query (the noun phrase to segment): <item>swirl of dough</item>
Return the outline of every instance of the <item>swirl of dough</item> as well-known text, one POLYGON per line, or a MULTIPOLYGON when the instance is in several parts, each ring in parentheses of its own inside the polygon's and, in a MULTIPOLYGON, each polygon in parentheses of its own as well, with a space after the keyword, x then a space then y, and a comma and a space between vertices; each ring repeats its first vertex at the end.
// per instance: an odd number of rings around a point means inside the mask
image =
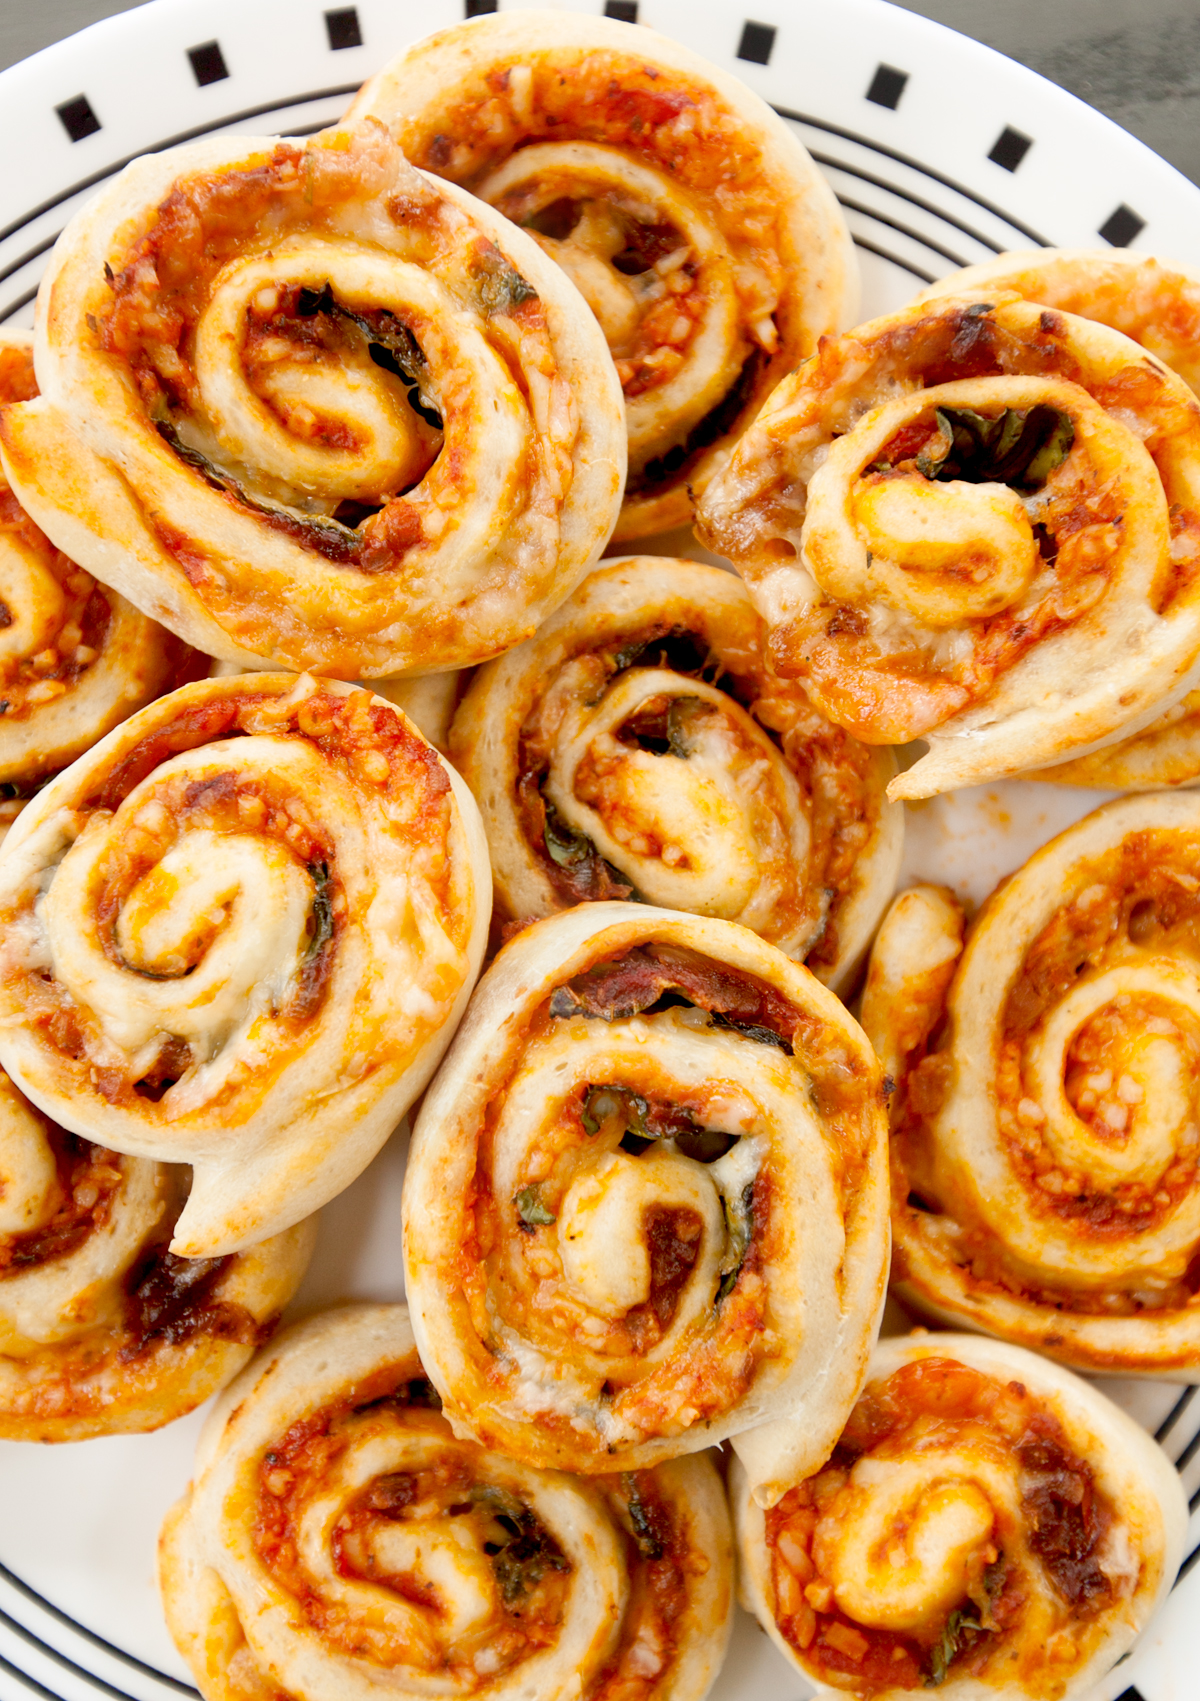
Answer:
POLYGON ((795 1458, 778 1445, 776 1417, 795 1408, 805 1412, 804 1458, 823 1458, 857 1392, 883 1294, 887 1250, 881 1083, 875 1060, 847 1011, 806 971, 743 927, 628 903, 593 903, 544 919, 508 943, 485 977, 415 1125, 404 1199, 406 1285, 423 1360, 457 1431, 531 1462, 590 1473, 653 1464, 732 1436, 759 1482, 769 1485, 795 1458))
POLYGON ((1200 277, 1186 269, 1142 253, 1108 248, 1101 250, 1039 250, 1002 253, 990 261, 947 275, 915 298, 921 303, 965 292, 1012 291, 1033 302, 1106 325, 1135 340, 1178 374, 1199 394, 1200 390, 1200 277))
POLYGON ((897 1087, 893 1102, 893 1231, 899 1292, 925 1312, 1040 1349, 1078 1368, 1194 1378, 1200 1366, 1200 1323, 1195 1302, 1200 1207, 1200 800, 1183 793, 1149 795, 1107 805, 1041 849, 989 899, 964 950, 961 913, 946 894, 920 887, 901 895, 879 931, 864 997, 863 1022, 897 1087))
MULTIPOLYGON (((209 663, 61 553, 26 513, 0 470, 0 833, 4 832, 39 786, 145 703, 206 671, 209 663)), ((37 397, 30 336, 5 330, 0 333, 0 409, 37 397)))
POLYGON ((737 565, 770 632, 769 653, 778 672, 801 679, 823 713, 868 743, 928 742, 928 752, 890 784, 890 796, 917 798, 1080 755, 1140 730, 1190 689, 1200 660, 1200 405, 1183 381, 1153 356, 1107 326, 1005 295, 959 295, 905 308, 823 345, 817 356, 782 383, 701 501, 698 533, 737 565))
POLYGON ((188 1257, 232 1253, 298 1221, 344 1188, 371 1159, 432 1073, 469 995, 485 947, 490 883, 483 832, 468 789, 393 707, 362 689, 303 676, 259 674, 199 682, 142 711, 44 790, 11 833, 1 878, 0 1055, 24 1091, 61 1125, 117 1151, 194 1165, 194 1183, 171 1249, 188 1257))
POLYGON ((405 1307, 360 1305, 319 1315, 284 1333, 221 1398, 200 1441, 193 1485, 163 1526, 158 1572, 168 1623, 206 1701, 256 1701, 269 1689, 299 1701, 368 1701, 377 1697, 478 1697, 501 1701, 700 1701, 722 1661, 732 1614, 732 1542, 720 1480, 707 1457, 587 1481, 527 1466, 455 1437, 423 1372, 405 1307))
POLYGON ((151 1160, 118 1155, 72 1135, 40 1114, 0 1070, 0 1438, 56 1442, 120 1432, 152 1430, 192 1410, 241 1370, 299 1284, 315 1240, 315 1217, 241 1254, 212 1260, 182 1260, 166 1249, 187 1188, 181 1170, 151 1160))
POLYGON ((765 1515, 738 1464, 730 1487, 746 1601, 783 1654, 825 1693, 892 1701, 935 1687, 949 1701, 1069 1701, 1084 1696, 1132 1644, 1171 1587, 1182 1555, 1188 1513, 1179 1476, 1147 1433, 1094 1387, 1023 1349, 960 1334, 922 1334, 880 1342, 871 1361, 869 1381, 827 1466, 794 1483, 765 1515))
POLYGON ((630 477, 616 535, 625 541, 680 525, 691 517, 690 491, 701 491, 780 377, 815 348, 818 338, 852 320, 858 296, 853 252, 838 205, 793 131, 741 83, 677 44, 645 28, 603 18, 522 13, 477 19, 418 42, 363 86, 347 117, 381 119, 415 165, 469 189, 528 233, 574 282, 601 326, 625 395, 630 477))
POLYGON ((368 121, 299 141, 207 141, 137 160, 73 221, 56 248, 40 297, 37 361, 43 397, 9 411, 3 426, 5 468, 24 505, 57 545, 183 637, 226 661, 362 677, 441 671, 481 661, 529 635, 599 555, 619 510, 625 458, 622 399, 601 333, 571 283, 527 235, 464 191, 414 172, 378 122, 368 121))
POLYGON ((547 915, 582 900, 638 894, 655 905, 741 922, 838 988, 851 981, 894 885, 903 843, 902 810, 883 795, 896 766, 890 751, 870 750, 824 719, 798 686, 775 675, 764 658, 764 629, 738 579, 712 566, 657 557, 631 557, 599 566, 534 638, 479 671, 452 724, 450 751, 481 806, 489 837, 500 909, 511 919, 547 915))

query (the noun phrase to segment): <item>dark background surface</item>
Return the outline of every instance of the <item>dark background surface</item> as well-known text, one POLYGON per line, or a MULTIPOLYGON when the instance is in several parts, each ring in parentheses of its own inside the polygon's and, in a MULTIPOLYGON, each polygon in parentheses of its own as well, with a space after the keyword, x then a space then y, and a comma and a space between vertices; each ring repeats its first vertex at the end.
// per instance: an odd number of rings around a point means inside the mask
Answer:
MULTIPOLYGON (((1200 4, 1195 0, 907 0, 908 8, 980 40, 1022 62, 1112 117, 1200 183, 1200 4)), ((95 20, 127 9, 129 0, 0 0, 0 69, 95 20)))

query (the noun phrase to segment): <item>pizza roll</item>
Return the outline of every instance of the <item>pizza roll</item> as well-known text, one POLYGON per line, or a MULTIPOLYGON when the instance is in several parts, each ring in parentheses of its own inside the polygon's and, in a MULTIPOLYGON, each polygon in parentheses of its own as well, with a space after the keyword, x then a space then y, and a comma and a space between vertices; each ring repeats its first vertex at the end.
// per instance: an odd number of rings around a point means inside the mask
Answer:
POLYGON ((194 1183, 171 1242, 172 1252, 194 1257, 233 1253, 295 1223, 342 1190, 369 1162, 431 1075, 465 1004, 482 958, 491 905, 486 842, 468 789, 393 707, 356 687, 306 676, 258 674, 194 683, 140 712, 48 786, 18 819, 0 862, 0 1060, 31 1099, 65 1128, 119 1152, 194 1165, 194 1183))
POLYGON ((58 546, 190 642, 227 661, 363 677, 454 668, 492 656, 531 633, 600 553, 618 512, 625 457, 621 395, 601 334, 572 285, 525 234, 461 190, 414 172, 378 123, 368 122, 301 140, 212 139, 138 159, 76 216, 58 243, 39 296, 36 361, 43 398, 10 411, 2 425, 7 471, 23 504, 58 546))
POLYGON ((633 895, 663 907, 739 921, 837 987, 851 979, 894 888, 903 842, 903 807, 887 802, 884 789, 896 770, 891 751, 870 750, 824 718, 797 684, 776 677, 765 658, 765 630, 739 580, 715 567, 663 557, 632 557, 600 566, 532 639, 480 671, 453 723, 450 754, 479 801, 489 838, 499 906, 508 918, 542 917, 584 900, 633 895))
POLYGON ((828 1462, 763 1514, 736 1463, 731 1483, 743 1597, 779 1649, 825 1696, 850 1695, 865 1701, 898 1701, 934 1688, 947 1701, 1083 1701, 1143 1630, 1174 1580, 1182 1554, 1188 1512, 1179 1476, 1150 1436, 1093 1386, 1026 1350, 966 1335, 921 1333, 880 1342, 870 1364, 870 1380, 828 1462))
POLYGON ((986 262, 952 273, 916 297, 921 303, 967 291, 1014 291, 1028 300, 1110 326, 1141 344, 1200 393, 1200 275, 1140 252, 1107 248, 1102 250, 1038 250, 1003 253, 986 262))
POLYGON ((1023 778, 1091 788, 1143 791, 1193 785, 1200 777, 1200 690, 1190 691, 1139 732, 1072 761, 1025 774, 1023 778))
POLYGON ((187 1192, 184 1171, 152 1160, 118 1155, 68 1132, 40 1114, 0 1069, 0 1439, 59 1443, 112 1433, 153 1430, 191 1411, 238 1372, 266 1337, 301 1280, 315 1240, 316 1218, 311 1218, 245 1252, 215 1259, 185 1260, 167 1250, 173 1225, 187 1192))
POLYGON ((436 674, 379 679, 371 682, 370 689, 401 710, 423 736, 443 755, 449 755, 450 728, 457 708, 474 674, 474 668, 436 674))
POLYGON ((591 1473, 648 1466, 734 1437, 764 1493, 779 1472, 825 1456, 859 1390, 884 1293, 887 1255, 884 1103, 877 1063, 855 1021, 810 973, 739 925, 624 903, 591 903, 540 921, 510 940, 487 972, 415 1124, 403 1198, 406 1287, 421 1356, 456 1431, 534 1464, 591 1473), (779 1443, 777 1417, 800 1412, 805 1435, 779 1443))
POLYGON ((1087 1370, 1200 1380, 1200 1177, 1200 797, 1158 793, 1108 804, 1046 845, 991 895, 963 948, 961 913, 948 894, 920 886, 900 895, 880 930, 868 975, 861 1019, 894 1085, 892 1117, 893 1279, 901 1298, 937 1319, 973 1326, 1087 1370))
POLYGON ((586 1481, 514 1461, 454 1436, 425 1377, 404 1306, 360 1305, 317 1316, 281 1335, 224 1395, 201 1437, 193 1486, 168 1517, 160 1541, 159 1577, 168 1625, 206 1701, 254 1701, 283 1693, 292 1701, 369 1701, 385 1693, 401 1701, 433 1695, 506 1701, 701 1701, 723 1658, 732 1616, 732 1542, 722 1484, 709 1458, 692 1458, 586 1481))
MULTIPOLYGON (((144 703, 205 672, 210 663, 101 583, 56 548, 21 505, 0 468, 0 837, 38 788, 144 703)), ((26 333, 0 330, 0 409, 37 397, 31 338, 26 333)))
POLYGON ((927 740, 928 752, 890 785, 891 796, 916 798, 1062 760, 1136 731, 1191 688, 1200 655, 1200 405, 1180 378, 1118 331, 1002 294, 951 298, 909 307, 825 344, 815 358, 782 383, 701 505, 700 535, 736 563, 770 629, 770 655, 779 672, 800 678, 826 715, 869 743, 927 740))
POLYGON ((416 166, 467 188, 525 230, 577 285, 603 331, 625 394, 630 478, 616 536, 625 541, 682 525, 692 516, 691 491, 701 490, 779 379, 857 311, 858 282, 853 250, 837 201, 793 131, 744 85, 678 44, 644 27, 572 13, 519 10, 475 19, 421 40, 365 84, 348 117, 381 119, 416 166))

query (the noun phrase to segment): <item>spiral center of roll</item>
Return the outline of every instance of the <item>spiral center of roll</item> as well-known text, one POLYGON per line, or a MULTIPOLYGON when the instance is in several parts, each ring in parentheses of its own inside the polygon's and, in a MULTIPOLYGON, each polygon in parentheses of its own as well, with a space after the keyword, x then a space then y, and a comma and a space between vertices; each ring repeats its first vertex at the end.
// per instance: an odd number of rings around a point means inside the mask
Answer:
POLYGON ((544 791, 560 818, 581 834, 651 902, 770 929, 789 892, 804 882, 811 842, 809 814, 797 780, 771 739, 737 703, 712 685, 658 668, 633 668, 619 674, 597 702, 573 705, 557 732, 544 791))
POLYGON ((1088 978, 1061 1001, 1031 1045, 1029 1076, 1035 1104, 1047 1117, 1039 1132, 1064 1172, 1079 1176, 1088 1187, 1114 1188, 1135 1182, 1154 1189, 1179 1156, 1194 1161, 1200 1141, 1200 1110, 1195 1082, 1200 1061, 1200 979, 1166 959, 1160 964, 1127 965, 1088 978))
MULTIPOLYGON (((347 245, 292 240, 265 256, 232 262, 218 275, 196 329, 195 360, 201 408, 179 431, 194 450, 222 461, 249 487, 308 511, 334 511, 338 502, 376 507, 420 482, 442 449, 442 421, 430 394, 432 380, 424 353, 410 326, 403 267, 384 268, 347 245)), ((352 524, 362 515, 343 515, 352 524)))
MULTIPOLYGON (((638 464, 679 440, 714 408, 736 380, 750 347, 741 336, 731 256, 714 219, 665 174, 606 146, 571 141, 522 147, 474 191, 528 231, 576 284, 604 331, 626 396, 631 460, 638 464)), ((768 312, 758 324, 765 347, 774 348, 776 333, 768 312)))

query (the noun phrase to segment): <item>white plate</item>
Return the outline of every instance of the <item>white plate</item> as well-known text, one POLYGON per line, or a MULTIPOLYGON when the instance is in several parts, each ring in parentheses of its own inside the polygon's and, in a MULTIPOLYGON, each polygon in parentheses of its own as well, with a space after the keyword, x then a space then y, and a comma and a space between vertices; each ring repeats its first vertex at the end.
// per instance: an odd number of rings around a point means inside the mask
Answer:
MULTIPOLYGON (((864 317, 901 304, 922 283, 1010 246, 1093 245, 1105 238, 1200 266, 1200 190, 1112 123, 1019 66, 922 18, 871 0, 640 0, 640 17, 739 74, 792 121, 844 200, 864 271, 864 317)), ((114 171, 136 154, 206 134, 308 133, 337 117, 360 80, 416 36, 462 17, 460 0, 152 0, 0 74, 0 321, 30 325, 39 271, 65 219, 114 171)), ((151 1437, 124 1437, 49 1449, 0 1443, 0 1701, 165 1701, 195 1693, 163 1626, 153 1580, 155 1536, 164 1511, 187 1483, 199 1414, 151 1437)), ((913 808, 904 876, 943 879, 977 900, 1047 838, 1101 800, 1099 795, 1012 781, 913 808)), ((337 1299, 402 1297, 398 1228, 404 1146, 398 1137, 358 1183, 326 1210, 317 1260, 297 1303, 306 1308, 337 1299)), ((1195 1575, 1177 1590, 1148 1637, 1096 1692, 1096 1701, 1186 1701, 1198 1686, 1200 1581, 1195 1575)), ((1161 1436, 1193 1490, 1200 1479, 1200 1399, 1162 1383, 1110 1384, 1113 1393, 1161 1436)), ((712 1701, 801 1701, 806 1687, 744 1616, 712 1701)), ((1188 1551, 1200 1553, 1200 1516, 1195 1518, 1188 1551)), ((586 0, 571 9, 599 11, 601 0, 586 0)))

